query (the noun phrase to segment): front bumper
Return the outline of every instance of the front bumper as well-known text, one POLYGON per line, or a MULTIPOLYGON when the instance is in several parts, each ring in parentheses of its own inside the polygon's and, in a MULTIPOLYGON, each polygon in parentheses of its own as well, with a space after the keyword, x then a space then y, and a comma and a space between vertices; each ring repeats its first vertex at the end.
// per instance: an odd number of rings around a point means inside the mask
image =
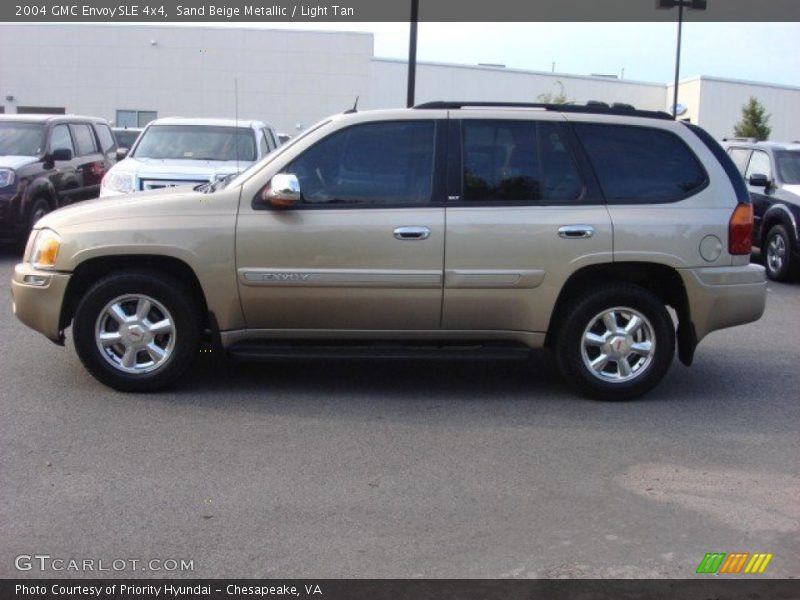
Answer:
POLYGON ((56 343, 63 344, 64 335, 60 328, 60 316, 65 293, 71 274, 40 270, 35 269, 28 264, 22 263, 16 266, 12 276, 11 289, 13 310, 18 319, 28 326, 44 335, 56 343))
POLYGON ((751 264, 742 266, 679 269, 687 294, 692 321, 698 341, 713 331, 755 321, 763 315, 766 302, 766 280, 764 267, 760 265, 751 264))

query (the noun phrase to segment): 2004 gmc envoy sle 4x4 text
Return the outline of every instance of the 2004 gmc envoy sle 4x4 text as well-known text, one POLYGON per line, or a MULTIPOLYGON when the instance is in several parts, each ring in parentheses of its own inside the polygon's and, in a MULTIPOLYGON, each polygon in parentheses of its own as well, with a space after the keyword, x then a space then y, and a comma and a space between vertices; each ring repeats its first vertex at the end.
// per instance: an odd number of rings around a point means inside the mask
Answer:
POLYGON ((196 187, 172 188, 95 201, 55 211, 38 221, 13 276, 12 292, 18 319, 60 344, 69 324, 83 365, 101 382, 122 391, 150 391, 174 382, 189 367, 205 337, 234 356, 255 358, 306 352, 319 356, 525 353, 540 346, 552 349, 565 380, 594 398, 620 400, 643 394, 663 378, 676 352, 683 363, 690 365, 698 342, 711 331, 760 319, 766 302, 764 267, 749 264, 753 215, 747 189, 731 159, 705 131, 656 112, 639 111, 627 106, 567 106, 437 102, 402 110, 351 112, 326 119, 233 178, 196 187))

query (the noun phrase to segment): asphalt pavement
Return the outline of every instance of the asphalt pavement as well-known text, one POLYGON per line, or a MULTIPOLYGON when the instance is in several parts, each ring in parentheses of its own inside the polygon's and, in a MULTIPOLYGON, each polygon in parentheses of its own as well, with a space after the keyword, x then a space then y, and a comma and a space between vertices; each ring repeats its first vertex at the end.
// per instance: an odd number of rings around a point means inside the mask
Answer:
POLYGON ((676 361, 663 383, 643 399, 626 403, 598 403, 576 396, 560 381, 546 352, 526 362, 284 362, 240 365, 205 354, 180 385, 163 394, 127 395, 104 388, 84 370, 69 340, 63 349, 16 321, 10 307, 9 278, 16 256, 6 248, 0 258, 0 577, 277 577, 359 578, 692 577, 705 552, 766 552, 774 555, 763 577, 800 577, 800 284, 770 284, 766 314, 759 322, 712 334, 698 348, 694 366, 686 368, 676 361), (95 571, 39 569, 35 558, 31 570, 19 571, 15 566, 38 554, 54 560, 93 560, 95 571), (122 571, 96 571, 100 562, 126 561, 122 571), (166 572, 172 561, 191 561, 192 570, 166 572))

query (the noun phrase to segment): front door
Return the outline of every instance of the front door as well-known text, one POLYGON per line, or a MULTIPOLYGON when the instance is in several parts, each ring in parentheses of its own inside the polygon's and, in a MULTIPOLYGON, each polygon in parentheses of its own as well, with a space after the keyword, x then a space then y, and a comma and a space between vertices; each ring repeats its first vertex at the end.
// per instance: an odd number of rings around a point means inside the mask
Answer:
POLYGON ((248 328, 277 330, 281 329, 326 330, 402 331, 439 329, 441 314, 444 244, 443 177, 434 177, 436 162, 445 121, 401 120, 389 122, 367 122, 341 129, 320 140, 280 170, 298 176, 303 200, 290 209, 272 209, 256 197, 242 197, 237 231, 236 248, 239 289, 248 328))

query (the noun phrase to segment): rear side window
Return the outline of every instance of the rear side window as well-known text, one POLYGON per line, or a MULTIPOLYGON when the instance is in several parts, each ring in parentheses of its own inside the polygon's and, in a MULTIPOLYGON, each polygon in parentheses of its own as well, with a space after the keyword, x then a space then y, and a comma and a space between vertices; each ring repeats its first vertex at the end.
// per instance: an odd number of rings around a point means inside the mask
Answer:
POLYGON ((579 199, 583 190, 583 185, 568 147, 564 141, 557 125, 553 123, 515 120, 465 120, 462 125, 463 169, 463 198, 465 202, 504 201, 535 203, 544 202, 569 204, 579 199))
POLYGON ((116 146, 115 140, 109 127, 103 124, 96 124, 95 126, 102 149, 105 154, 113 150, 116 146))
POLYGON ((286 167, 285 172, 295 174, 299 180, 303 203, 310 205, 373 205, 380 206, 425 204, 431 202, 434 149, 434 121, 399 121, 362 124, 339 131, 317 143, 286 167))
POLYGON ((659 203, 681 200, 702 189, 708 183, 707 175, 699 161, 684 142, 672 132, 648 127, 586 123, 575 123, 574 128, 589 157, 606 199, 610 202, 617 201, 625 203, 659 203))
POLYGON ((75 139, 76 154, 79 156, 83 156, 97 152, 97 148, 94 135, 90 126, 86 124, 77 124, 72 126, 75 139))
POLYGON ((723 149, 720 145, 709 133, 699 126, 687 123, 684 123, 704 144, 712 153, 726 173, 736 194, 737 201, 740 203, 750 203, 750 196, 748 190, 743 178, 729 155, 723 149))

